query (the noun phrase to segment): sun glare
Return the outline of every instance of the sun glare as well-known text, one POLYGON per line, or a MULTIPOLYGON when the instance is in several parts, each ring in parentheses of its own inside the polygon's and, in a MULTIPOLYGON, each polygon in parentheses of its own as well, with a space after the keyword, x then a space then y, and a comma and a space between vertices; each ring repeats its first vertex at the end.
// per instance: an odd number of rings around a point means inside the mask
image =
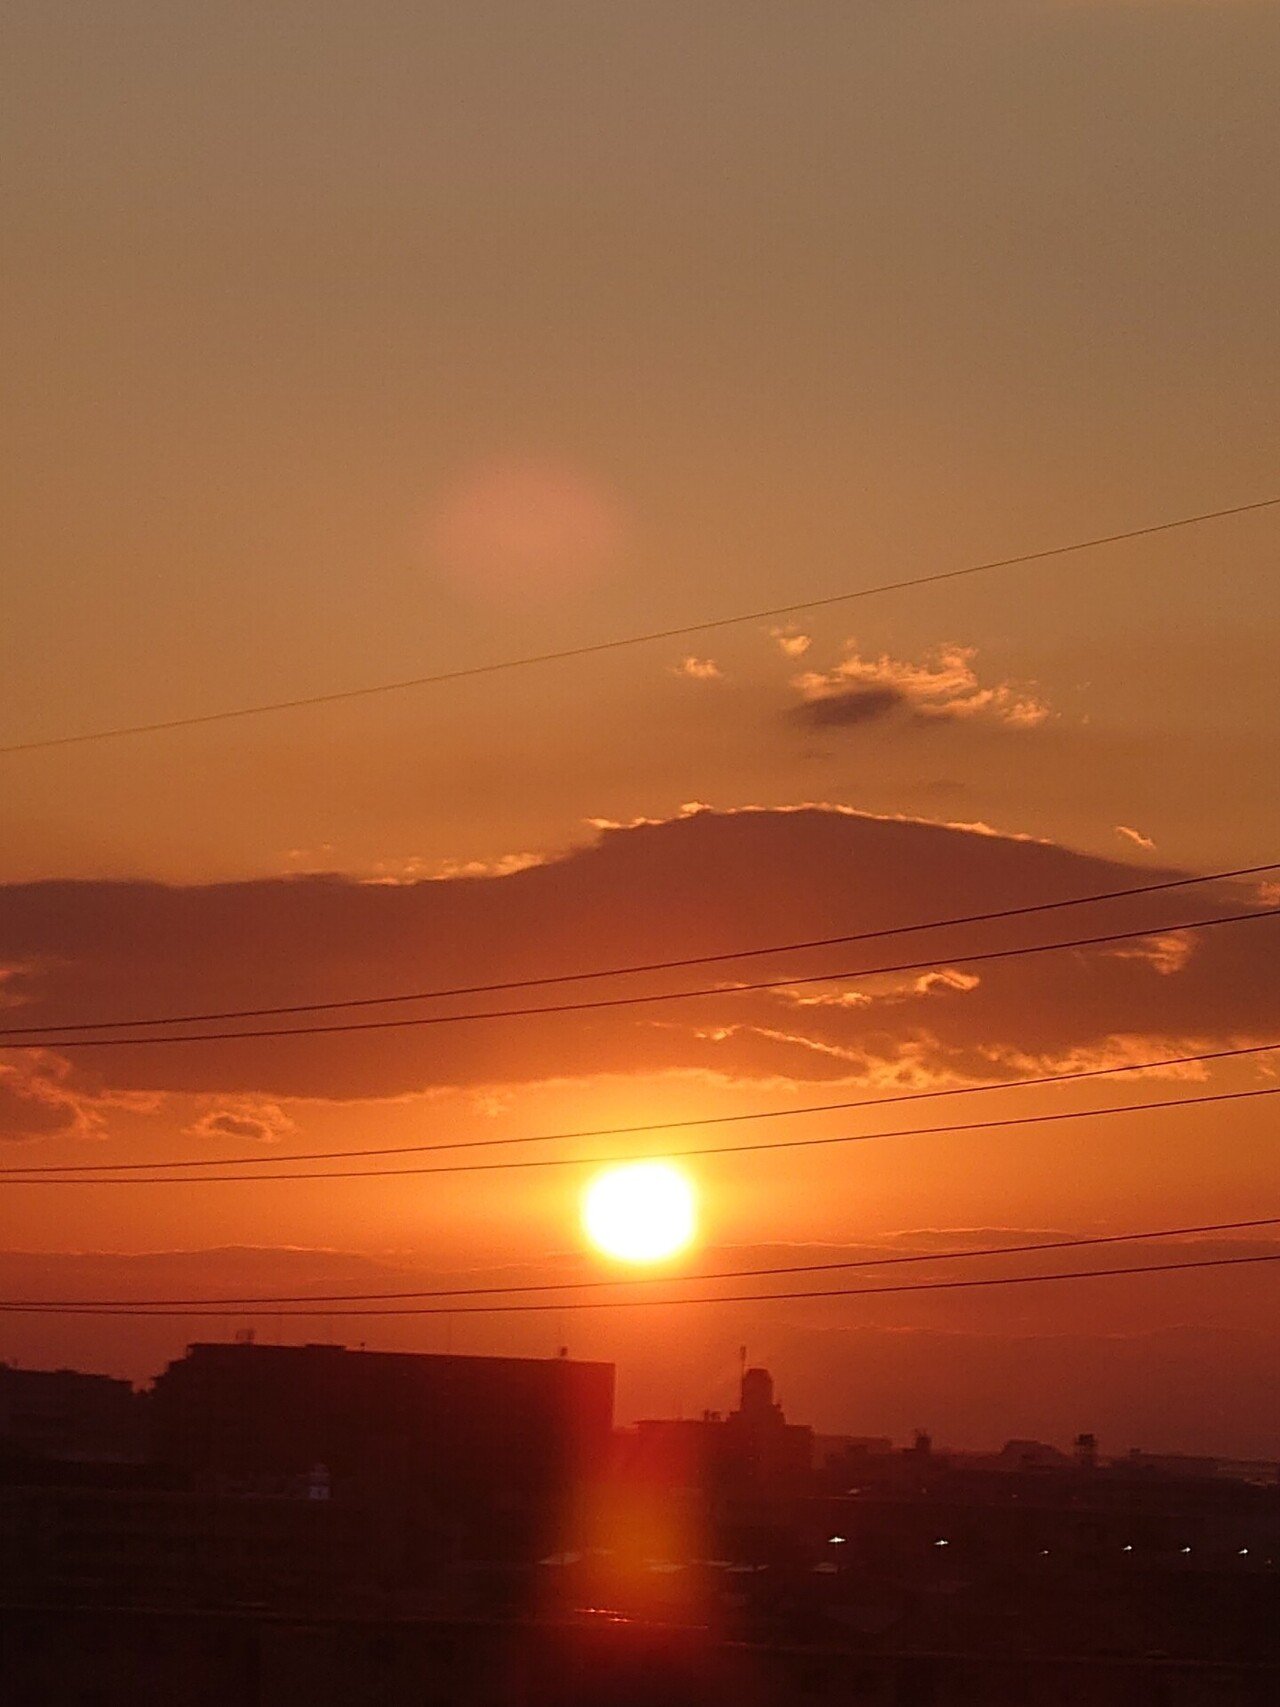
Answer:
POLYGON ((586 1235, 597 1250, 614 1259, 636 1263, 660 1261, 676 1254, 690 1245, 696 1230, 696 1201, 694 1187, 687 1175, 668 1162, 642 1161, 613 1167, 593 1178, 583 1195, 582 1220, 586 1235))

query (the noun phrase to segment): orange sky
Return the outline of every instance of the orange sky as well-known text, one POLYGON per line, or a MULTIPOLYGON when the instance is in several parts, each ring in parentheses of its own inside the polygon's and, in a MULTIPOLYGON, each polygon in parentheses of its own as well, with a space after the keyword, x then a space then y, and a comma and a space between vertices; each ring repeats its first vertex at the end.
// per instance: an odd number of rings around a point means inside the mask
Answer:
MULTIPOLYGON (((16 426, 7 444, 4 745, 421 675, 922 574, 1270 495, 1277 391, 1275 7, 1241 3, 720 4, 228 5, 124 1, 107 9, 10 8, 3 35, 6 367, 16 426)), ((572 663, 222 725, 0 757, 0 1014, 14 1024, 262 1005, 526 976, 855 931, 1262 861, 1275 854, 1277 521, 1269 511, 1058 561, 572 663)), ((694 1118, 1209 1049, 1280 1036, 1274 925, 1199 931, 1180 948, 1038 956, 959 979, 832 983, 605 1015, 251 1046, 0 1055, 0 1157, 43 1162, 291 1152, 694 1118)), ((1265 1398, 1277 1282, 1253 1270, 882 1303, 452 1324, 459 1350, 573 1346, 621 1360, 623 1412, 721 1404, 741 1339, 775 1363, 792 1413, 865 1433, 929 1424, 957 1439, 1090 1428, 1166 1443, 1280 1452, 1265 1398)), ((1276 1208, 1269 1099, 1048 1128, 704 1161, 704 1262, 1024 1231, 1081 1233, 1240 1219, 1276 1208)), ((7 1189, 0 1215, 7 1295, 316 1288, 335 1275, 559 1274, 576 1249, 579 1168, 415 1181, 7 1189)), ((2 1321, 0 1354, 149 1374, 186 1328, 2 1321)), ((1201 917, 1211 899, 1180 895, 890 943, 901 960, 1201 917)), ((986 1117, 1266 1085, 1266 1067, 969 1098, 986 1117)), ((878 965, 861 951, 750 963, 759 978, 878 965)), ((442 1324, 358 1324, 385 1344, 441 1345, 442 1324)), ((831 1115, 777 1124, 817 1136, 831 1115)), ((1212 899, 1257 906, 1256 884, 1212 899)))

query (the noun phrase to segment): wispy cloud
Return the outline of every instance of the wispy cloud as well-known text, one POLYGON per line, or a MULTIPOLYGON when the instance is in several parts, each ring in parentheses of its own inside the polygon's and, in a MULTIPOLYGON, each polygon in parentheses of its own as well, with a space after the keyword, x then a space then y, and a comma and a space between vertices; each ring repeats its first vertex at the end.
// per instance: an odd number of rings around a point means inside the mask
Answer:
POLYGON ((426 860, 418 856, 376 861, 366 882, 373 885, 409 885, 421 882, 446 882, 461 878, 487 878, 513 875, 542 863, 543 855, 527 851, 507 853, 490 859, 452 860, 426 860))
POLYGON ((718 664, 712 659, 703 659, 689 654, 673 667, 673 673, 687 679, 701 681, 723 680, 723 673, 718 664))
MULTIPOLYGON (((974 667, 977 649, 947 642, 931 649, 918 661, 896 658, 885 652, 873 657, 862 655, 851 640, 842 659, 830 671, 806 671, 793 680, 807 706, 843 700, 855 709, 852 717, 833 713, 828 721, 834 724, 866 721, 868 715, 882 715, 895 706, 907 707, 916 717, 935 719, 985 719, 1020 728, 1033 728, 1050 718, 1051 707, 1027 685, 1006 681, 983 683, 974 667), (877 693, 883 697, 859 716, 850 694, 877 693)), ((808 721, 821 721, 821 714, 813 713, 808 721)))
POLYGON ((192 1136, 207 1139, 229 1139, 258 1143, 279 1142, 282 1138, 296 1130, 295 1124, 275 1102, 252 1099, 238 1099, 232 1103, 212 1109, 191 1125, 188 1130, 192 1136))
POLYGON ((0 1141, 17 1141, 53 1137, 84 1137, 98 1131, 101 1123, 86 1098, 76 1093, 63 1082, 69 1075, 67 1064, 58 1058, 38 1056, 30 1064, 0 1064, 0 1141))
POLYGON ((807 652, 812 644, 810 636, 792 627, 774 627, 769 630, 770 637, 775 640, 784 656, 792 660, 797 660, 807 652))
POLYGON ((1155 841, 1138 830, 1130 826, 1124 825, 1115 825, 1116 834, 1145 850, 1154 850, 1156 846, 1155 841))

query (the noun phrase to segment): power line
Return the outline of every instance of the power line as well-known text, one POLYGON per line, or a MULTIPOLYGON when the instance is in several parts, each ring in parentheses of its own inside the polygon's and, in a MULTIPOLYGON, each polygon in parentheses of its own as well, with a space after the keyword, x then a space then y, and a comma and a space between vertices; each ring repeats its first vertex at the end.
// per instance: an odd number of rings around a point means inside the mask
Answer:
POLYGON ((583 1280, 356 1293, 130 1300, 126 1299, 23 1299, 23 1309, 57 1311, 106 1308, 135 1309, 141 1311, 200 1307, 219 1312, 231 1306, 270 1307, 293 1304, 377 1302, 611 1288, 632 1288, 701 1283, 892 1266, 969 1260, 1174 1238, 1257 1230, 1280 1225, 1280 1215, 1246 1220, 1014 1244, 714 1271, 698 1275, 592 1278, 583 1280))
MULTIPOLYGON (((1280 1048, 1280 1041, 1194 1053, 1069 1072, 815 1104, 635 1124, 501 1137, 294 1154, 286 1159, 292 1163, 406 1155, 649 1134, 702 1127, 805 1116, 815 1114, 1026 1089, 1254 1056, 1280 1048)), ((281 1158, 262 1154, 230 1157, 164 1158, 150 1162, 33 1164, 0 1166, 0 1179, 7 1175, 138 1172, 163 1168, 190 1168, 269 1165, 281 1158)))
POLYGON ((62 1034, 270 1017, 444 999, 687 968, 874 940, 943 928, 996 921, 1259 875, 1280 868, 1280 861, 1048 901, 843 934, 681 958, 627 964, 575 972, 367 997, 326 1000, 268 1007, 229 1009, 183 1014, 154 1015, 111 1020, 0 1027, 0 1040, 53 1032, 62 1034))
MULTIPOLYGON (((877 1287, 797 1289, 771 1293, 681 1297, 658 1299, 558 1299, 536 1302, 388 1305, 371 1308, 337 1305, 318 1308, 263 1306, 264 1313, 293 1317, 323 1316, 367 1317, 516 1313, 631 1308, 668 1308, 677 1306, 769 1303, 797 1299, 871 1297, 980 1288, 994 1288, 1065 1281, 1221 1268, 1280 1261, 1280 1251, 1096 1269, 1068 1270, 1009 1276, 961 1278, 899 1283, 877 1287)), ((200 1318, 211 1313, 203 1310, 94 1306, 65 1308, 25 1304, 19 1301, 2 1301, 0 1312, 14 1313, 121 1316, 162 1318, 169 1315, 200 1318)))
POLYGON ((1005 949, 957 953, 918 961, 722 985, 558 1003, 534 1007, 489 1009, 459 1014, 443 1014, 263 1029, 183 1033, 142 1037, 69 1037, 45 1035, 24 1038, 19 1047, 63 1050, 165 1046, 237 1040, 319 1036, 569 1014, 711 997, 786 990, 799 986, 840 981, 847 982, 891 974, 926 970, 951 965, 968 965, 1209 928, 1221 925, 1280 919, 1280 909, 1264 908, 1204 919, 1148 925, 1141 928, 1005 949))
MULTIPOLYGON (((1280 1094, 1280 1085, 1082 1110, 943 1124, 922 1128, 763 1141, 738 1145, 707 1146, 654 1153, 673 1160, 834 1146, 885 1140, 1024 1127, 1109 1116, 1241 1101, 1280 1094)), ((388 1179, 462 1173, 502 1172, 553 1167, 603 1166, 638 1159, 631 1155, 513 1158, 490 1162, 469 1162, 395 1169, 354 1169, 321 1173, 288 1171, 263 1174, 149 1175, 90 1176, 88 1163, 83 1176, 47 1175, 4 1178, 5 1186, 135 1186, 223 1183, 252 1184, 286 1181, 330 1181, 371 1178, 388 1179)))
POLYGON ((605 654, 638 645, 691 636, 753 622, 773 620, 882 594, 935 585, 1005 568, 1024 566, 1108 545, 1121 543, 1275 507, 1280 501, 1277 496, 1008 557, 742 613, 560 649, 353 688, 66 735, 25 740, 0 747, 1 756, 182 729, 232 720, 355 700, 605 654))

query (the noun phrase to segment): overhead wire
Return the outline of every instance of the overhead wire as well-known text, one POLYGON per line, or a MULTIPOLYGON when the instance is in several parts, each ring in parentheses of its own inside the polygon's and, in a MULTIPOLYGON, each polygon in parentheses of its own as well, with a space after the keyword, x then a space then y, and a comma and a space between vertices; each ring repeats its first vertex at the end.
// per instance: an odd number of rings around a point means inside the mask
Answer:
MULTIPOLYGON (((993 1257, 1259 1230, 1280 1225, 1280 1215, 1233 1221, 997 1245, 711 1271, 706 1273, 663 1276, 595 1277, 577 1280, 350 1293, 226 1296, 198 1298, 127 1299, 26 1299, 18 1301, 24 1309, 56 1311, 97 1308, 173 1309, 202 1308, 220 1312, 230 1307, 270 1307, 293 1304, 378 1302, 612 1288, 660 1287, 879 1267, 976 1260, 993 1257)), ((0 1301, 1 1309, 15 1301, 0 1301)))
MULTIPOLYGON (((1209 1051, 1202 1051, 1072 1071, 796 1106, 541 1133, 289 1154, 289 1163, 355 1159, 519 1146, 528 1144, 619 1137, 786 1118, 1034 1088, 1256 1056, 1280 1048, 1280 1040, 1209 1051)), ((165 1168, 193 1168, 270 1165, 283 1159, 278 1156, 258 1154, 227 1157, 163 1158, 148 1161, 0 1165, 0 1181, 7 1175, 132 1172, 165 1168)))
MULTIPOLYGON (((1006 1287, 1084 1279, 1097 1279, 1265 1264, 1280 1261, 1280 1251, 1092 1269, 1065 1270, 1008 1276, 951 1278, 897 1283, 876 1287, 787 1289, 779 1292, 663 1298, 563 1299, 467 1304, 393 1304, 355 1307, 338 1304, 320 1308, 268 1305, 245 1310, 286 1317, 339 1316, 354 1319, 369 1317, 485 1314, 679 1307, 699 1305, 754 1304, 804 1299, 874 1298, 911 1293, 1006 1287)), ((188 1319, 226 1313, 181 1308, 140 1310, 135 1306, 50 1307, 6 1300, 0 1303, 0 1312, 84 1316, 129 1316, 136 1320, 180 1316, 188 1319)))
MULTIPOLYGON (((266 1017, 478 994, 706 964, 836 945, 840 943, 1014 916, 1215 880, 1209 876, 1158 883, 1134 889, 1029 906, 813 941, 595 971, 557 975, 447 990, 297 1004, 288 1007, 230 1010, 220 1013, 133 1020, 81 1022, 63 1027, 19 1027, 0 1032, 0 1040, 26 1035, 42 1040, 24 1046, 54 1048, 132 1046, 163 1042, 203 1042, 243 1038, 321 1034, 592 1010, 755 990, 786 989, 795 985, 847 980, 925 969, 941 964, 938 960, 811 975, 801 978, 564 1004, 532 1009, 499 1010, 474 1014, 419 1016, 414 1018, 271 1030, 143 1038, 48 1037, 50 1032, 81 1032, 169 1024, 206 1023, 225 1019, 266 1017)), ((1272 507, 1280 502, 1280 496, 1062 546, 810 600, 597 643, 365 687, 178 718, 16 743, 0 748, 0 756, 173 729, 371 696, 603 653, 635 645, 818 609, 873 595, 944 582, 993 570, 1041 561, 1071 553, 1272 507)), ((357 1316, 492 1313, 641 1306, 653 1301, 633 1298, 588 1299, 474 1304, 400 1304, 385 1308, 387 1300, 473 1297, 496 1292, 524 1294, 590 1287, 617 1287, 626 1283, 614 1279, 504 1287, 443 1289, 433 1292, 338 1294, 280 1298, 182 1301, 135 1301, 126 1304, 95 1301, 0 1301, 0 1310, 45 1313, 135 1314, 204 1314, 233 1305, 237 1308, 300 1316, 319 1314, 357 1316), (324 1310, 298 1306, 323 1304, 324 1310), (357 1303, 361 1308, 333 1307, 357 1303), (381 1307, 367 1307, 376 1300, 381 1307)), ((795 1289, 770 1293, 658 1299, 661 1306, 777 1302, 789 1299, 862 1297, 917 1292, 999 1287, 1220 1268, 1280 1261, 1280 1253, 1260 1253, 1095 1269, 1070 1270, 1009 1276, 951 1278, 872 1287, 795 1289)), ((949 1261, 1145 1240, 1262 1228, 1280 1223, 1280 1216, 1242 1222, 1206 1224, 1196 1227, 1107 1235, 959 1251, 906 1254, 823 1263, 783 1265, 752 1270, 727 1270, 687 1278, 692 1283, 868 1267, 900 1263, 949 1261)), ((953 1124, 895 1132, 856 1134, 695 1149, 679 1153, 692 1156, 795 1148, 887 1138, 1016 1127, 1165 1108, 1232 1101, 1275 1094, 1280 1086, 1095 1109, 953 1124)), ((1250 922, 1276 916, 1268 910, 1232 914, 1209 920, 1196 920, 1059 942, 945 957, 945 964, 979 962, 1065 949, 1098 946, 1106 943, 1231 923, 1250 922)), ((528 1166, 597 1164, 602 1157, 521 1159, 417 1169, 370 1170, 379 1177, 395 1177, 409 1173, 481 1171, 528 1166)), ((144 1179, 21 1178, 10 1183, 83 1184, 100 1183, 209 1183, 217 1179, 244 1180, 240 1175, 168 1179, 152 1175, 144 1179)), ((739 1119, 772 1118, 805 1110, 778 1110, 698 1121, 664 1123, 660 1130, 739 1119)), ((1130 1065, 1069 1075, 1045 1075, 1031 1083, 1059 1082, 1069 1078, 1094 1077, 1106 1073, 1142 1070, 1130 1065)), ((250 1175, 256 1183, 266 1179, 368 1177, 356 1171, 345 1173, 250 1175)), ((914 1093, 911 1097, 875 1099, 881 1101, 914 1100, 916 1096, 958 1094, 1004 1087, 974 1086, 943 1092, 914 1093)), ((1228 1055, 1255 1053, 1275 1045, 1263 1045, 1247 1050, 1218 1051, 1181 1059, 1218 1059, 1228 1055)), ((154 1164, 107 1164, 112 1167, 183 1167, 196 1164, 174 1162, 154 1164)), ((1219 875, 1225 877, 1252 875, 1275 866, 1262 866, 1219 875)), ((300 1159, 322 1160, 353 1152, 333 1152, 300 1159)), ((599 1129, 595 1135, 620 1134, 629 1128, 599 1129)), ((405 1153, 409 1146, 367 1154, 405 1153)), ((536 1137, 491 1142, 534 1142, 536 1137)), ((858 1106, 833 1104, 822 1107, 858 1106)), ((440 1148, 465 1146, 422 1146, 440 1148)))
POLYGON ((1214 521, 1266 510, 1280 505, 1278 495, 1042 549, 745 612, 548 651, 344 689, 62 735, 30 738, 0 746, 0 757, 182 729, 343 702, 484 677, 525 668, 598 656, 635 646, 706 633, 753 622, 776 620, 879 595, 941 584, 1002 569, 1025 566, 1097 548, 1160 535, 1214 521))
POLYGON ((108 1030, 219 1022, 454 998, 672 970, 812 950, 960 926, 992 922, 1261 875, 1279 869, 1280 862, 1264 863, 1077 896, 828 936, 706 954, 515 979, 372 996, 341 998, 254 1008, 238 1008, 104 1020, 0 1026, 0 1046, 5 1040, 57 1032, 60 1036, 108 1030))
POLYGON ((299 1026, 120 1037, 49 1035, 25 1036, 14 1047, 60 1050, 152 1047, 279 1038, 324 1036, 591 1012, 704 998, 784 990, 824 983, 858 981, 885 975, 986 963, 1234 924, 1280 920, 1280 909, 1271 907, 1197 919, 1147 924, 1140 928, 994 950, 958 951, 921 960, 763 980, 699 986, 693 989, 631 994, 527 1007, 485 1009, 472 1012, 422 1015, 299 1026))
MULTIPOLYGON (((289 1171, 248 1175, 244 1173, 189 1175, 153 1174, 94 1176, 88 1163, 82 1174, 5 1175, 3 1186, 108 1186, 197 1185, 216 1183, 257 1184, 285 1181, 320 1182, 369 1178, 385 1180, 450 1174, 502 1172, 557 1167, 598 1166, 635 1160, 633 1155, 512 1158, 489 1162, 466 1162, 392 1169, 355 1169, 323 1172, 289 1171)), ((1041 1113, 979 1121, 945 1123, 928 1127, 788 1139, 764 1140, 745 1144, 695 1147, 651 1153, 672 1160, 849 1145, 856 1143, 1037 1126, 1045 1124, 1242 1101, 1280 1094, 1279 1085, 1077 1110, 1041 1113)))

